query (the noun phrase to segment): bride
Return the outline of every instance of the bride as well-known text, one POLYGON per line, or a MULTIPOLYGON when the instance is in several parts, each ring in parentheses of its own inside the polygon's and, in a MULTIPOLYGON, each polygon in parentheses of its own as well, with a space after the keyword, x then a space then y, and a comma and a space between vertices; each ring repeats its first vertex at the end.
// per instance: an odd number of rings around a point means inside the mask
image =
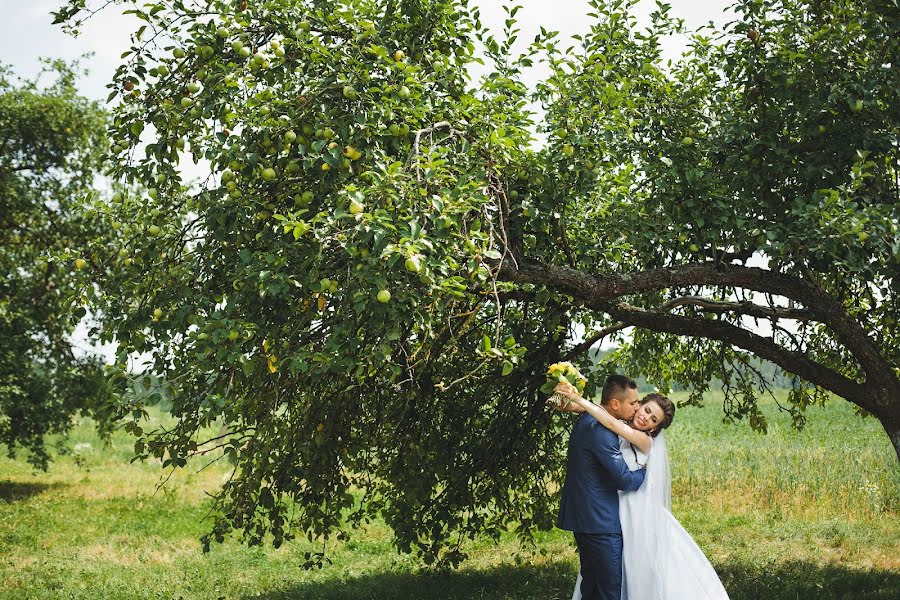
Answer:
MULTIPOLYGON (((674 416, 674 406, 668 398, 659 394, 650 394, 644 397, 630 424, 618 420, 601 407, 581 397, 574 386, 560 382, 555 391, 570 399, 569 403, 557 409, 572 412, 587 412, 605 427, 619 436, 622 455, 631 471, 646 466, 646 477, 643 485, 635 492, 619 492, 619 505, 623 542, 623 600, 727 600, 728 596, 711 564, 698 546, 670 512, 671 482, 667 450, 662 430, 670 425, 674 416)), ((579 573, 572 600, 581 600, 581 577, 579 573)))

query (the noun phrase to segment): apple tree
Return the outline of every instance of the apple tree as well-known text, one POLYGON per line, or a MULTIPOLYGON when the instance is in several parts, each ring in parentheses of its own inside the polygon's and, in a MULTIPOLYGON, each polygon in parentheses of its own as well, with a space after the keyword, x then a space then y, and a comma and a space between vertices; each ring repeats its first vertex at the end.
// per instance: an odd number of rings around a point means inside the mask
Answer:
MULTIPOLYGON (((231 461, 235 471, 215 497, 215 520, 205 544, 239 531, 244 541, 345 538, 352 527, 379 514, 393 528, 398 549, 456 564, 465 538, 515 528, 523 537, 553 524, 566 435, 539 393, 547 364, 565 357, 587 368, 589 347, 608 335, 622 343, 610 364, 646 373, 659 386, 682 381, 700 394, 714 377, 727 385, 726 415, 766 428, 755 399, 768 383, 754 369, 753 355, 773 362, 796 378, 787 406, 801 426, 806 407, 835 393, 879 419, 900 453, 896 278, 900 249, 897 233, 898 11, 890 2, 738 2, 738 19, 723 30, 695 32, 686 56, 670 64, 662 58, 661 40, 684 29, 661 3, 644 31, 637 27, 630 1, 591 2, 590 29, 568 49, 544 30, 521 52, 514 51, 517 8, 510 7, 503 32, 490 33, 463 0, 283 0, 190 2, 121 3, 142 22, 111 85, 113 175, 146 193, 121 195, 98 214, 116 234, 93 248, 92 260, 114 260, 115 268, 83 277, 104 317, 103 336, 120 344, 118 369, 125 376, 130 356, 147 356, 144 372, 164 380, 164 389, 123 403, 140 457, 156 456, 175 469, 199 454, 231 461), (166 393, 172 400, 173 428, 144 430, 144 409, 166 393), (551 74, 532 91, 523 73, 541 60, 551 74), (206 174, 198 183, 184 181, 182 165, 191 160, 206 174), (481 60, 490 73, 473 82, 467 70, 481 60), (227 429, 209 438, 197 433, 220 421, 227 429)), ((56 16, 74 32, 93 9, 85 0, 71 0, 56 16)))
POLYGON ((69 304, 73 292, 82 282, 77 272, 96 267, 80 253, 102 236, 101 220, 88 218, 81 212, 82 200, 93 194, 94 175, 100 170, 105 151, 106 115, 99 105, 76 94, 77 67, 57 61, 49 62, 38 80, 21 80, 0 64, 0 441, 11 456, 20 448, 28 450, 28 459, 35 467, 46 469, 50 456, 45 445, 47 434, 68 432, 76 413, 98 416, 102 431, 109 431, 103 407, 110 393, 101 359, 73 350, 72 332, 85 313, 83 306, 69 304))

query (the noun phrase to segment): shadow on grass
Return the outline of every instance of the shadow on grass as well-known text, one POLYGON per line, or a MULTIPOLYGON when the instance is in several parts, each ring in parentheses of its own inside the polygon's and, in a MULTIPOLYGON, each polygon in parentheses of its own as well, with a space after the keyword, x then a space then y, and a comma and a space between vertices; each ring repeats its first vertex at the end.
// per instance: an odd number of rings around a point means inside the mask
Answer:
POLYGON ((900 571, 876 569, 866 570, 835 565, 820 565, 799 561, 792 561, 762 566, 731 563, 716 566, 732 600, 802 600, 806 599, 827 600, 895 600, 900 592, 900 571))
MULTIPOLYGON (((269 600, 407 600, 414 599, 451 600, 567 600, 571 597, 575 573, 571 564, 559 562, 543 566, 503 566, 485 570, 438 573, 383 573, 301 584, 252 596, 269 600)), ((881 570, 862 571, 838 566, 822 566, 801 562, 791 562, 765 567, 751 567, 741 564, 727 564, 718 568, 731 600, 895 600, 900 589, 900 572, 881 570)))
POLYGON ((0 502, 5 502, 10 503, 29 499, 45 492, 52 488, 64 487, 64 484, 58 483, 27 483, 8 481, 0 481, 0 502))

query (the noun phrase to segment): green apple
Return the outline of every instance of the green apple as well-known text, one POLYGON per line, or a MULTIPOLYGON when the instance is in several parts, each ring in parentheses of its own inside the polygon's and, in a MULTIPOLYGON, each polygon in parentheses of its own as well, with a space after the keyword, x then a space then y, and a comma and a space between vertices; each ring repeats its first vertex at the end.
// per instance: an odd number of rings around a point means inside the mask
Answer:
POLYGON ((401 50, 396 50, 394 54, 393 55, 394 60, 400 62, 398 61, 402 61, 405 57, 405 53, 401 50))
POLYGON ((410 95, 410 91, 408 87, 404 85, 400 87, 398 91, 398 95, 402 98, 408 98, 410 95))
POLYGON ((293 130, 289 130, 284 135, 284 141, 290 144, 297 140, 297 134, 293 130))
POLYGON ((243 47, 244 49, 244 43, 240 40, 236 40, 232 42, 231 47, 234 51, 239 52, 243 47))
POLYGON ((169 68, 165 65, 159 65, 157 68, 157 72, 158 76, 163 77, 169 74, 169 68))
POLYGON ((567 156, 572 156, 574 153, 574 148, 573 146, 569 144, 565 144, 562 148, 562 152, 567 156))
POLYGON ((181 107, 187 109, 185 108, 189 108, 193 104, 193 100, 189 97, 186 96, 181 98, 180 103, 181 107))
POLYGON ((405 263, 405 267, 408 271, 416 273, 420 272, 422 267, 421 266, 420 259, 418 255, 413 255, 406 259, 405 263))
POLYGON ((692 253, 695 253, 699 252, 700 249, 698 245, 696 244, 690 244, 689 249, 692 253))
POLYGON ((301 168, 299 163, 295 161, 292 161, 287 165, 285 170, 287 174, 295 174, 300 172, 301 168))
POLYGON ((164 313, 163 312, 160 308, 156 308, 153 312, 153 318, 154 320, 158 320, 162 318, 164 313))
POLYGON ((852 112, 861 112, 863 108, 863 101, 862 99, 858 99, 854 101, 856 102, 851 102, 850 104, 850 108, 852 112))
POLYGON ((235 177, 234 173, 231 169, 227 169, 222 172, 221 177, 222 181, 228 183, 226 182, 232 181, 235 177))
POLYGON ((694 141, 692 137, 688 136, 685 136, 682 140, 682 144, 685 145, 692 145, 694 141))
POLYGON ((281 58, 285 57, 286 53, 285 49, 283 47, 279 47, 274 49, 274 55, 279 58, 281 58))
POLYGON ((118 256, 123 259, 127 257, 129 253, 127 249, 123 248, 121 248, 118 252, 118 256))
POLYGON ((275 170, 270 167, 268 167, 262 170, 262 176, 265 181, 272 181, 276 178, 277 174, 275 170))
POLYGON ((243 58, 247 58, 251 56, 251 52, 250 48, 246 47, 242 47, 237 51, 239 55, 239 56, 243 58))
POLYGON ((347 85, 343 87, 342 93, 344 97, 348 99, 355 99, 359 96, 357 93, 351 86, 347 85))
POLYGON ((191 82, 187 85, 187 89, 189 93, 193 94, 198 92, 201 88, 200 84, 197 82, 191 82))
POLYGON ((314 196, 313 192, 309 191, 304 191, 301 196, 303 202, 307 204, 311 202, 314 198, 314 196))
POLYGON ((868 233, 864 231, 860 231, 857 235, 858 239, 860 243, 864 243, 868 239, 869 235, 868 233))
POLYGON ((379 303, 388 303, 391 299, 391 295, 389 291, 384 288, 377 293, 376 297, 379 303))
POLYGON ((154 200, 158 198, 158 190, 155 188, 150 188, 148 191, 148 196, 154 200))
POLYGON ((159 226, 155 225, 151 225, 148 229, 148 231, 150 234, 155 236, 160 234, 161 230, 159 226))
POLYGON ((80 270, 84 269, 87 265, 87 261, 83 258, 79 258, 74 261, 74 262, 76 269, 80 270))
POLYGON ((359 23, 360 27, 365 31, 369 31, 373 30, 375 26, 373 22, 370 20, 361 20, 359 23))
POLYGON ((226 28, 221 26, 217 28, 216 33, 219 37, 223 38, 227 38, 229 35, 229 30, 226 28))
POLYGON ((391 124, 388 129, 390 134, 393 136, 399 136, 400 134, 400 128, 398 124, 391 124))
POLYGON ((181 59, 185 57, 185 51, 181 48, 175 48, 173 51, 173 57, 177 59, 181 59))
POLYGON ((353 215, 360 214, 365 209, 364 205, 356 200, 352 200, 350 204, 349 209, 349 213, 353 215))

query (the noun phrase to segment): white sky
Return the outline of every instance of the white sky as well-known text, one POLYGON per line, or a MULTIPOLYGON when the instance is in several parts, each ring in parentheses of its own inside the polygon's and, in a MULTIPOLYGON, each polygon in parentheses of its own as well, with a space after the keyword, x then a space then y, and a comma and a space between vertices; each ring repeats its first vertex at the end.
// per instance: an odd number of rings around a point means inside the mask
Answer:
MULTIPOLYGON (((11 64, 16 73, 30 78, 40 70, 39 57, 74 59, 86 53, 94 53, 93 57, 85 63, 92 72, 80 82, 81 93, 89 97, 103 100, 107 95, 106 85, 119 63, 119 57, 128 47, 129 35, 139 23, 134 17, 121 15, 121 7, 111 7, 99 13, 88 22, 77 39, 63 33, 59 26, 52 24, 51 12, 58 9, 64 0, 0 0, 3 17, 0 21, 0 62, 11 64)), ((589 21, 585 14, 590 10, 585 0, 518 0, 522 8, 516 15, 521 30, 517 45, 522 48, 533 40, 540 27, 560 31, 560 38, 565 41, 572 35, 586 32, 589 21)), ((670 0, 671 14, 683 18, 689 28, 695 28, 711 21, 721 25, 734 17, 725 13, 732 0, 670 0)), ((502 31, 505 14, 502 2, 486 0, 469 0, 481 8, 482 21, 499 35, 502 31)), ((640 22, 645 25, 656 3, 643 0, 636 9, 640 22)), ((676 56, 684 46, 684 40, 673 40, 664 44, 669 56, 676 56)), ((534 80, 540 77, 540 71, 535 71, 534 80)))
MULTIPOLYGON (((133 16, 121 15, 122 7, 112 7, 97 14, 85 25, 78 39, 65 34, 58 25, 52 25, 51 12, 57 10, 64 0, 0 0, 3 17, 0 21, 0 63, 11 65, 15 74, 31 79, 41 70, 40 58, 62 58, 70 60, 92 53, 82 64, 90 70, 89 74, 79 80, 79 89, 84 96, 102 100, 108 95, 107 85, 120 62, 120 55, 129 47, 129 36, 139 23, 133 16)), ((532 41, 542 25, 547 30, 559 31, 562 44, 570 41, 572 35, 586 33, 590 21, 586 14, 590 10, 586 0, 518 0, 522 7, 517 14, 519 32, 516 49, 521 51, 532 41)), ((719 26, 735 18, 728 10, 733 0, 670 0, 671 14, 684 19, 689 30, 712 22, 719 26)), ((480 6, 482 22, 500 37, 506 15, 502 2, 486 0, 470 0, 470 4, 480 6)), ((686 46, 686 38, 675 38, 662 41, 667 58, 676 58, 686 46)), ((649 23, 648 15, 655 9, 655 2, 642 0, 635 11, 641 25, 649 23)), ((87 350, 86 328, 81 326, 74 336, 75 345, 87 350)), ((547 72, 538 65, 525 79, 532 85, 547 72)), ((108 346, 100 350, 112 361, 114 349, 108 346)), ((187 178, 201 174, 191 172, 187 178)))

